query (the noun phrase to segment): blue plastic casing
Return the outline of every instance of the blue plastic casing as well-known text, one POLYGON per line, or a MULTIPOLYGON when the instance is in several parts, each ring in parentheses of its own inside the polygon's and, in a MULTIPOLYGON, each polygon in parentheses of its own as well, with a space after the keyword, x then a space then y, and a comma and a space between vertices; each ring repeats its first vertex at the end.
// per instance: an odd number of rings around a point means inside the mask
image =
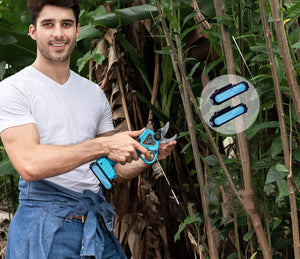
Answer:
POLYGON ((148 129, 147 129, 139 136, 138 140, 141 145, 145 147, 150 151, 154 153, 154 157, 152 161, 148 161, 142 157, 140 152, 138 150, 137 152, 141 159, 147 164, 151 164, 155 162, 157 158, 159 146, 160 135, 157 135, 152 131, 148 129))
POLYGON ((219 89, 216 89, 214 93, 210 96, 210 102, 214 105, 218 105, 240 94, 248 90, 249 89, 249 85, 245 82, 243 81, 234 85, 230 84, 223 87, 219 89))
POLYGON ((222 110, 214 113, 210 120, 210 125, 213 127, 218 127, 243 114, 247 112, 248 110, 247 106, 244 104, 242 103, 238 105, 233 107, 230 106, 225 108, 222 110))
POLYGON ((94 174, 103 186, 108 190, 114 189, 113 188, 114 186, 113 181, 117 176, 114 169, 116 162, 112 161, 109 159, 105 157, 102 157, 95 162, 90 165, 90 168, 94 174))
MULTIPOLYGON (((114 169, 116 162, 112 161, 106 157, 103 157, 94 162, 90 165, 90 168, 94 174, 103 186, 108 190, 112 190, 114 186, 114 180, 117 176, 114 169)), ((155 162, 157 158, 159 145, 159 139, 161 138, 160 134, 156 134, 152 131, 148 129, 146 129, 138 138, 139 143, 145 147, 150 151, 154 153, 154 157, 152 161, 148 161, 142 157, 140 152, 138 150, 137 152, 142 160, 147 164, 151 164, 155 162)))

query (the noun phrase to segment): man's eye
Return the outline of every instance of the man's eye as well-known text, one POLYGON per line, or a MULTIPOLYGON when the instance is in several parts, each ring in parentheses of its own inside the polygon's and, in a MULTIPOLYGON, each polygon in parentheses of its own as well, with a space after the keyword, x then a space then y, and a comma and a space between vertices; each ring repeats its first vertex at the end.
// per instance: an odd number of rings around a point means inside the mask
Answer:
POLYGON ((71 27, 73 25, 70 23, 63 23, 63 26, 66 27, 71 27))
POLYGON ((52 25, 52 23, 44 23, 43 26, 46 27, 51 27, 52 25))

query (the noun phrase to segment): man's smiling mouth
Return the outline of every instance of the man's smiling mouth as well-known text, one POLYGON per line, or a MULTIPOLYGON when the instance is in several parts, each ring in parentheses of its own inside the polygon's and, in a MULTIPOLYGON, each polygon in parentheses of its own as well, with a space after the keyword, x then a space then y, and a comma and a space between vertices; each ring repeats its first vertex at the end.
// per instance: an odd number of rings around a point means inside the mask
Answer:
POLYGON ((50 43, 52 46, 57 47, 62 47, 66 45, 66 43, 50 43))

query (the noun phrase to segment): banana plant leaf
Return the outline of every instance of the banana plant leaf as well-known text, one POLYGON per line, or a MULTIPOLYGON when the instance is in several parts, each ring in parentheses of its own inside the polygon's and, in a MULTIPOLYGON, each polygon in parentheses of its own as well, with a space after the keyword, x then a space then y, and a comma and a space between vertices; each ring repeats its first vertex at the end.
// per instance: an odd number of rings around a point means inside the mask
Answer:
POLYGON ((116 28, 120 26, 125 26, 130 24, 134 22, 146 19, 151 19, 155 18, 158 14, 157 9, 155 6, 148 5, 144 5, 136 6, 122 9, 118 9, 113 13, 108 14, 104 15, 97 15, 93 16, 93 20, 95 25, 110 28, 116 28))
POLYGON ((0 160, 0 177, 6 175, 18 175, 18 174, 11 163, 8 157, 4 158, 1 162, 0 160))
POLYGON ((117 33, 117 37, 118 41, 122 47, 128 51, 130 58, 137 68, 138 69, 146 84, 150 93, 152 92, 152 87, 148 79, 147 73, 146 66, 141 56, 131 44, 121 33, 117 33))
POLYGON ((98 38, 103 34, 92 25, 90 24, 87 25, 83 26, 80 29, 80 34, 77 40, 78 41, 82 40, 83 39, 94 39, 98 38))
POLYGON ((19 33, 6 29, 1 26, 0 29, 0 53, 1 61, 5 61, 8 64, 12 66, 21 68, 32 63, 35 58, 36 52, 36 47, 35 43, 29 36, 25 34, 19 33))

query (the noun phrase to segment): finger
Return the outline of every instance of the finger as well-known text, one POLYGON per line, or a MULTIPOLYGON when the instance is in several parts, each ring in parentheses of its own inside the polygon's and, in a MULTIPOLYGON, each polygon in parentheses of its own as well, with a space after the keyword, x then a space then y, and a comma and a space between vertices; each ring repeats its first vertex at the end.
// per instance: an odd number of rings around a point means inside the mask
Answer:
POLYGON ((132 159, 136 161, 139 160, 139 156, 137 152, 136 152, 132 155, 132 159))
POLYGON ((122 156, 123 157, 119 157, 118 159, 118 163, 123 164, 121 165, 125 165, 127 161, 127 158, 122 156))
POLYGON ((128 163, 131 163, 132 162, 132 158, 130 157, 126 159, 127 164, 128 163))
POLYGON ((144 155, 147 160, 150 160, 151 158, 151 152, 146 148, 140 144, 139 143, 136 147, 136 151, 137 150, 142 154, 144 155))
POLYGON ((172 141, 168 143, 164 144, 160 144, 159 147, 160 150, 173 149, 175 146, 177 142, 175 139, 174 141, 172 141))
POLYGON ((176 145, 177 141, 176 140, 172 140, 174 141, 171 141, 165 145, 169 147, 169 146, 173 146, 172 147, 176 145))
POLYGON ((158 152, 158 160, 160 160, 164 159, 170 155, 175 146, 177 142, 175 141, 171 141, 171 142, 164 144, 160 144, 158 152))
POLYGON ((145 128, 143 128, 143 129, 135 131, 128 131, 126 132, 129 136, 134 138, 140 136, 145 130, 145 128))

